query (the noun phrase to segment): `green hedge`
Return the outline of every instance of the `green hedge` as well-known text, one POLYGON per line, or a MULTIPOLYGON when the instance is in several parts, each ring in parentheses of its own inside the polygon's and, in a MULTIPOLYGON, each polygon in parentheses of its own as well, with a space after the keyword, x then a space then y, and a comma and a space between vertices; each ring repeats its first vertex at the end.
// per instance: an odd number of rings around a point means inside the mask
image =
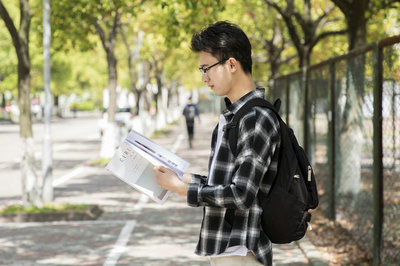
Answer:
POLYGON ((14 204, 8 206, 1 210, 0 209, 0 214, 5 214, 26 213, 50 213, 59 212, 80 211, 84 211, 90 206, 86 204, 76 204, 78 205, 71 204, 67 204, 55 205, 47 204, 42 208, 41 208, 34 206, 24 207, 23 205, 19 204, 14 204))
POLYGON ((93 111, 95 109, 95 105, 94 102, 89 101, 85 101, 87 102, 73 103, 70 106, 70 108, 71 112, 74 108, 76 105, 77 110, 80 111, 93 111))

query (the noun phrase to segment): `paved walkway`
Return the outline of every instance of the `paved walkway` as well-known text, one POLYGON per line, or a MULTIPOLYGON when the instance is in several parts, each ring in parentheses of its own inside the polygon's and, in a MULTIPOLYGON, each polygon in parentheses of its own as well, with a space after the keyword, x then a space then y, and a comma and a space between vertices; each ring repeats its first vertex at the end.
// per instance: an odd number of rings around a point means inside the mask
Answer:
MULTIPOLYGON (((86 221, 39 223, 18 223, 0 224, 0 265, 191 265, 210 265, 207 258, 197 256, 193 253, 199 232, 203 209, 187 207, 185 199, 173 194, 163 206, 151 201, 140 193, 130 188, 118 179, 110 175, 104 168, 81 165, 71 171, 71 178, 59 183, 55 190, 56 202, 100 204, 106 212, 96 221, 86 221)), ((217 122, 217 116, 203 115, 201 125, 196 124, 194 146, 193 150, 188 148, 183 121, 171 127, 166 136, 155 141, 170 149, 177 148, 176 153, 191 163, 190 171, 205 174, 208 161, 211 131, 217 122)), ((274 246, 274 265, 327 265, 309 241, 305 240, 298 243, 274 246)))

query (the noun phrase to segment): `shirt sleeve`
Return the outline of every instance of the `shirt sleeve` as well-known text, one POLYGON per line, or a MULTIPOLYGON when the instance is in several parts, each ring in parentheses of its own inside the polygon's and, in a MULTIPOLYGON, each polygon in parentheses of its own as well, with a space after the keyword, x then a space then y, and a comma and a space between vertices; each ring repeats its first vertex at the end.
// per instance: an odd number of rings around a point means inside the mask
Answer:
POLYGON ((192 182, 190 183, 202 184, 206 184, 207 176, 204 176, 196 174, 191 174, 192 176, 192 182))
POLYGON ((187 202, 189 206, 196 207, 200 206, 198 202, 198 194, 200 187, 201 187, 207 183, 207 178, 208 177, 195 174, 192 174, 192 182, 188 184, 187 193, 188 194, 187 198, 187 202))
POLYGON ((244 210, 251 207, 256 196, 262 179, 270 166, 274 152, 279 144, 279 126, 278 121, 275 116, 271 114, 269 110, 263 109, 267 111, 263 112, 254 110, 242 118, 239 125, 239 134, 237 145, 238 151, 238 155, 235 161, 235 169, 230 184, 219 185, 209 186, 211 185, 193 183, 188 185, 188 204, 191 206, 205 206, 220 207, 232 209, 240 209, 244 210), (267 116, 264 112, 268 112, 267 116))

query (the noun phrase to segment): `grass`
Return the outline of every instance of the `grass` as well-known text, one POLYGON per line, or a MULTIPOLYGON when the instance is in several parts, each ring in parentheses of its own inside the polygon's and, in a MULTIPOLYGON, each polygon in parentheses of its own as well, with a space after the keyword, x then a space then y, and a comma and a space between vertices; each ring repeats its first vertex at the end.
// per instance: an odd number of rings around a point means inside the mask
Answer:
POLYGON ((30 213, 37 213, 35 214, 44 213, 57 213, 74 212, 78 212, 85 211, 89 206, 90 205, 84 204, 77 204, 79 205, 71 204, 59 204, 61 205, 46 204, 41 208, 34 206, 30 206, 26 207, 21 204, 13 204, 8 206, 1 210, 0 209, 0 214, 9 214, 30 213))
POLYGON ((161 138, 165 136, 170 130, 169 127, 173 126, 179 123, 179 119, 177 119, 172 122, 167 124, 165 128, 157 130, 154 131, 150 137, 151 138, 161 138))
POLYGON ((99 159, 92 161, 88 164, 91 166, 106 166, 111 160, 111 158, 99 158, 99 159))
POLYGON ((158 130, 155 130, 150 137, 151 138, 161 138, 161 137, 165 136, 165 134, 169 131, 166 129, 162 129, 158 130))

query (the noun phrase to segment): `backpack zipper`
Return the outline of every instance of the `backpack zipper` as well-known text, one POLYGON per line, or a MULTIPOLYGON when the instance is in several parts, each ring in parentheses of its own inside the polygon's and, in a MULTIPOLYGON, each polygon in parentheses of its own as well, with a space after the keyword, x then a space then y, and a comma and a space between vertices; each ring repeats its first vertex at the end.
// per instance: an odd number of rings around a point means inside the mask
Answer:
POLYGON ((308 167, 308 181, 311 182, 311 177, 312 169, 310 165, 308 167))

